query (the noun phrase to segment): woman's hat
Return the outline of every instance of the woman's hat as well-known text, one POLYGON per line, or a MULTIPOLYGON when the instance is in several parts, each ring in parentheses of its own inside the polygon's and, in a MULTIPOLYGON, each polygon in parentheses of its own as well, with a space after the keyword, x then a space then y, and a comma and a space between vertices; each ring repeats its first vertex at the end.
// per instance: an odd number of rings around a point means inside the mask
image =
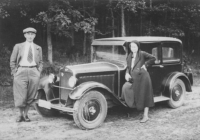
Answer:
POLYGON ((140 48, 140 43, 139 42, 135 40, 135 41, 130 42, 129 46, 130 48, 131 43, 135 43, 138 47, 138 51, 140 48))

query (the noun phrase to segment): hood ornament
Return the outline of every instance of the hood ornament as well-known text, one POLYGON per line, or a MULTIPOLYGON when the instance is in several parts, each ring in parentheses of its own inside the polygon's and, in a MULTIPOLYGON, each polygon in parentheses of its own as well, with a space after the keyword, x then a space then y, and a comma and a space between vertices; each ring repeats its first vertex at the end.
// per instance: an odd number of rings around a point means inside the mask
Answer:
POLYGON ((65 68, 65 71, 68 71, 68 68, 65 68))

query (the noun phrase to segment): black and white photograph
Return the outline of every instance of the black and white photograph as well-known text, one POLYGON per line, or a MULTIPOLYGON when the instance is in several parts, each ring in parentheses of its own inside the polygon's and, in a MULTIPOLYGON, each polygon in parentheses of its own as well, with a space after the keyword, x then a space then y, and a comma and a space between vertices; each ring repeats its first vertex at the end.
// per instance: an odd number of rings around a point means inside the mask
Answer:
POLYGON ((200 140, 200 0, 0 0, 0 140, 200 140))

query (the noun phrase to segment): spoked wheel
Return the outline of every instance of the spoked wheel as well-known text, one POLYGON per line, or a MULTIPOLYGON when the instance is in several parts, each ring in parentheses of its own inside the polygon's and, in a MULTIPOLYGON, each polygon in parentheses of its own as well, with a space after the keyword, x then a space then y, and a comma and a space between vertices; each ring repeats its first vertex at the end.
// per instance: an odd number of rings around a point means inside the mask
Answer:
POLYGON ((170 93, 170 100, 168 102, 169 106, 173 108, 177 108, 183 105, 185 99, 185 95, 186 91, 185 85, 182 80, 178 79, 177 78, 174 82, 173 84, 172 82, 170 93))
MULTIPOLYGON (((34 106, 38 113, 42 115, 44 117, 51 117, 56 116, 60 114, 58 110, 52 109, 47 109, 39 106, 38 103, 37 104, 36 102, 34 106)), ((38 99, 46 100, 46 97, 44 91, 40 90, 38 91, 39 93, 38 92, 39 96, 38 99)))
POLYGON ((105 98, 100 92, 96 91, 90 91, 84 95, 81 99, 76 101, 74 105, 74 110, 73 117, 75 122, 79 128, 84 129, 93 129, 100 126, 104 121, 106 117, 107 113, 107 103, 105 98))

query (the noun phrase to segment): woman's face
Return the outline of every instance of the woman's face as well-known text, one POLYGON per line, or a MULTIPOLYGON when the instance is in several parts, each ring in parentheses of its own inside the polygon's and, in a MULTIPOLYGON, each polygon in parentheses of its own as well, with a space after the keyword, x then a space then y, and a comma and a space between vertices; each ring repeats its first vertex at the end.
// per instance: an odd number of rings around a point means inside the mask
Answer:
POLYGON ((138 51, 138 47, 135 43, 131 43, 130 46, 130 50, 134 53, 136 53, 138 51))

